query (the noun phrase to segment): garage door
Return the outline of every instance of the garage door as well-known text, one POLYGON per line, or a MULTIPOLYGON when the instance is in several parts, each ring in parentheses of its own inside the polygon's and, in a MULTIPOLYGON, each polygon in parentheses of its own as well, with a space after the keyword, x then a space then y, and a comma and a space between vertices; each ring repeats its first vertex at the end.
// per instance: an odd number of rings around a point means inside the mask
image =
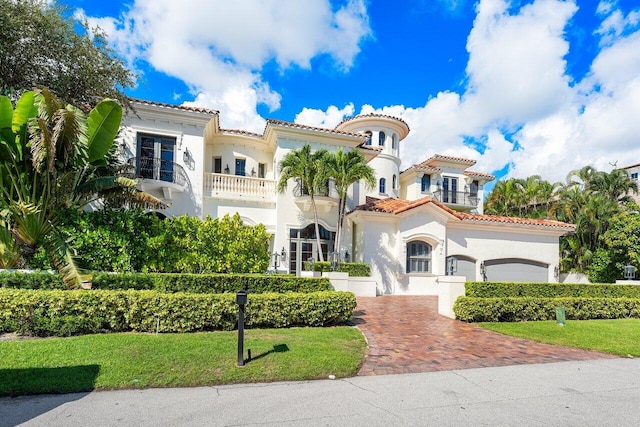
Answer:
POLYGON ((456 276, 462 276, 466 277, 466 281, 476 281, 476 269, 475 260, 466 257, 458 256, 454 256, 457 260, 457 271, 453 274, 456 276))
POLYGON ((548 265, 533 261, 518 259, 500 259, 498 260, 489 260, 485 262, 486 281, 495 282, 548 282, 548 265))

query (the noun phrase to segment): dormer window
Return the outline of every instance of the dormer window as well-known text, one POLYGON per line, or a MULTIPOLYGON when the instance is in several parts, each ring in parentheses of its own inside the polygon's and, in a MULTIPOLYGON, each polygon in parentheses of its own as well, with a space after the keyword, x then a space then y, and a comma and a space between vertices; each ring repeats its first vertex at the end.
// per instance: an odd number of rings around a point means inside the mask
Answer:
POLYGON ((380 131, 379 134, 379 146, 384 146, 385 144, 386 134, 382 131, 380 131))
POLYGON ((428 193, 430 191, 431 181, 431 176, 429 175, 423 175, 421 181, 421 192, 426 193, 428 193))

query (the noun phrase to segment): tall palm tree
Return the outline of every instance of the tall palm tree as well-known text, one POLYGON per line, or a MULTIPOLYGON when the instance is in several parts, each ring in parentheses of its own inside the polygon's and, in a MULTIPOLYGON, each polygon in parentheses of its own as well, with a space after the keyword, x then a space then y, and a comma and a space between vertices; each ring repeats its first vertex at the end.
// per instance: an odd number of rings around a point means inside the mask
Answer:
POLYGON ((14 264, 27 267, 38 246, 44 246, 69 287, 79 287, 88 277, 82 276, 66 243, 57 230, 60 220, 60 212, 64 209, 82 209, 90 202, 116 190, 121 194, 129 194, 130 204, 160 206, 165 205, 153 196, 135 190, 136 181, 120 175, 112 175, 108 160, 115 149, 114 140, 119 130, 123 110, 114 100, 105 100, 97 104, 87 115, 74 106, 63 104, 46 89, 24 93, 14 109, 8 97, 0 97, 0 201, 1 221, 4 229, 0 234, 0 255, 5 265, 14 264), (19 257, 15 256, 15 249, 19 249, 19 257))
POLYGON ((367 164, 366 160, 362 154, 355 150, 345 152, 340 148, 334 153, 327 156, 327 175, 333 178, 335 187, 339 197, 337 228, 334 245, 335 251, 340 249, 347 198, 347 192, 350 186, 359 181, 363 181, 368 188, 373 188, 375 185, 375 171, 367 164))
POLYGON ((317 210, 315 199, 315 195, 321 192, 326 188, 327 177, 326 170, 326 160, 328 152, 323 149, 312 152, 310 144, 305 144, 302 148, 288 152, 285 156, 280 164, 280 178, 277 185, 278 192, 282 193, 286 190, 289 179, 296 179, 310 198, 314 214, 315 231, 317 243, 318 259, 324 262, 324 257, 321 245, 317 210))

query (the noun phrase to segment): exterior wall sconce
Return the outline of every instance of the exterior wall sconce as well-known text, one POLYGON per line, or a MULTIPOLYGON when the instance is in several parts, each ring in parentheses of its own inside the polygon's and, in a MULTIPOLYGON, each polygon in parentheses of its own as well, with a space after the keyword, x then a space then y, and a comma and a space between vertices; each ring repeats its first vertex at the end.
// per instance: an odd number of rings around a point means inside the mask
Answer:
POLYGON ((624 267, 624 278, 628 280, 631 280, 635 278, 635 273, 637 269, 632 265, 627 265, 625 266, 624 267))
POLYGON ((483 262, 480 263, 480 268, 481 280, 485 281, 486 279, 486 270, 485 263, 483 262))
POLYGON ((279 264, 280 264, 279 259, 281 255, 277 252, 275 252, 272 254, 272 258, 273 266, 274 271, 277 271, 279 264))
POLYGON ((224 170, 225 175, 226 174, 229 174, 230 172, 229 165, 227 164, 224 170))
POLYGON ((349 261, 350 263, 350 254, 348 250, 345 250, 344 257, 344 261, 348 263, 349 261))
POLYGON ((449 257, 447 260, 447 275, 453 275, 456 271, 457 273, 457 258, 453 257, 449 257))
POLYGON ((252 166, 251 175, 253 177, 257 176, 256 175, 255 167, 254 169, 252 166))
POLYGON ((280 253, 281 261, 284 262, 285 262, 287 257, 287 253, 284 247, 284 245, 280 253))

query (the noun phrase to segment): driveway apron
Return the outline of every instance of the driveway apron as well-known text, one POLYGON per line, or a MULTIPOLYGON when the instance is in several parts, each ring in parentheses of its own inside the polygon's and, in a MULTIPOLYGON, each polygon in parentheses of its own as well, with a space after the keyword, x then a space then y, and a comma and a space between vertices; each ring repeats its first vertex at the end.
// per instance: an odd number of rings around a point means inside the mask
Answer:
POLYGON ((483 329, 471 324, 438 315, 436 296, 382 296, 374 298, 358 297, 353 322, 365 335, 369 346, 368 355, 358 375, 379 375, 436 371, 566 361, 575 361, 618 357, 612 355, 539 343, 507 336, 483 329))

